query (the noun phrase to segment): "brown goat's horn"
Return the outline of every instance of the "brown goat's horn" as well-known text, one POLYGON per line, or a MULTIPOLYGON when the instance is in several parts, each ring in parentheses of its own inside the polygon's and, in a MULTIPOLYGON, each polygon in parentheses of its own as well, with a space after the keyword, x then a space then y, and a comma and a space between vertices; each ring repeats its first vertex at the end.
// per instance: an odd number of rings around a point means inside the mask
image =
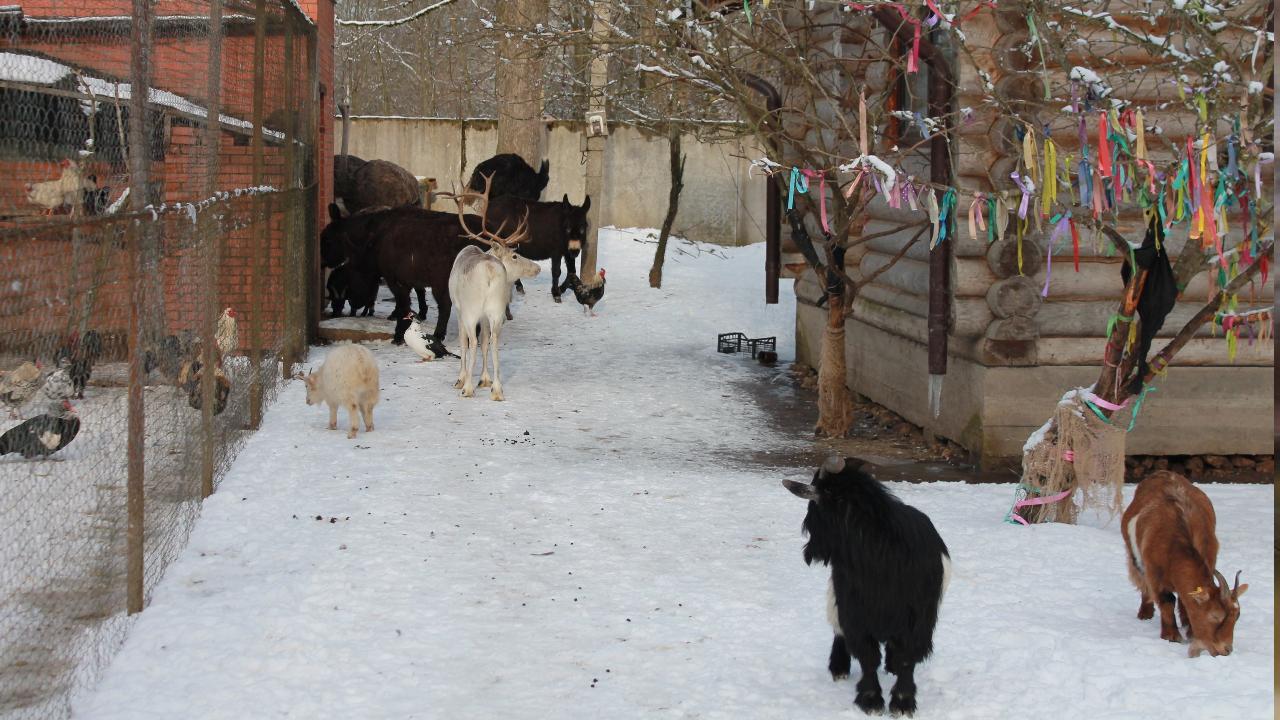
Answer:
POLYGON ((1227 580, 1220 572, 1215 569, 1214 574, 1218 582, 1220 595, 1224 601, 1230 598, 1231 591, 1229 588, 1227 580))
POLYGON ((1239 581, 1240 575, 1242 571, 1238 570, 1235 576, 1232 591, 1233 596, 1238 589, 1239 587, 1239 581))

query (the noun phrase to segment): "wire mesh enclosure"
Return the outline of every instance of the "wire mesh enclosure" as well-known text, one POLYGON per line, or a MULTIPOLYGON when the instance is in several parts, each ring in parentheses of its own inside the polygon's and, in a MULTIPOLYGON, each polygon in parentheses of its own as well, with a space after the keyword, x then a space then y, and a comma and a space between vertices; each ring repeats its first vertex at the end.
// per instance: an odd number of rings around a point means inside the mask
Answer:
POLYGON ((314 312, 313 254, 317 203, 318 43, 315 23, 292 1, 131 3, 127 0, 44 1, 0 7, 0 494, 0 719, 67 717, 73 693, 93 681, 123 637, 127 614, 141 610, 162 572, 183 546, 203 497, 211 493, 278 386, 305 353, 307 320, 314 312))

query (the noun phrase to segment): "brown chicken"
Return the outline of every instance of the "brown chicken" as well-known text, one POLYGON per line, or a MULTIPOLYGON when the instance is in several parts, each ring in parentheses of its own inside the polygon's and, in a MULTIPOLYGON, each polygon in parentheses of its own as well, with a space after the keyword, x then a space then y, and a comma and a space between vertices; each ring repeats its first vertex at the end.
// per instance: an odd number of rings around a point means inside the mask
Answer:
POLYGON ((18 409, 34 395, 43 383, 43 372, 37 363, 27 361, 4 376, 0 381, 0 400, 9 410, 10 418, 19 416, 18 409))

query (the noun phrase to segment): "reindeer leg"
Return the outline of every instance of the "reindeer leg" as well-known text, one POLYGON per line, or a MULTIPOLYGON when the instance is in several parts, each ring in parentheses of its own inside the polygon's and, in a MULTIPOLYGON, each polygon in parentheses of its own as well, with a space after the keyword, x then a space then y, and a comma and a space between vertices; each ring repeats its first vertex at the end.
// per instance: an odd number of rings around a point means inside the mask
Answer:
POLYGON ((488 370, 489 362, 489 348, 491 336, 491 332, 484 327, 484 321, 477 325, 477 335, 480 339, 480 353, 482 368, 482 372, 478 388, 486 388, 492 386, 492 380, 488 370))
POLYGON ((492 350, 492 358, 494 371, 493 376, 493 383, 491 393, 491 399, 495 401, 504 401, 504 396, 500 376, 498 349, 500 332, 502 327, 502 323, 500 320, 496 322, 491 322, 489 344, 492 350))

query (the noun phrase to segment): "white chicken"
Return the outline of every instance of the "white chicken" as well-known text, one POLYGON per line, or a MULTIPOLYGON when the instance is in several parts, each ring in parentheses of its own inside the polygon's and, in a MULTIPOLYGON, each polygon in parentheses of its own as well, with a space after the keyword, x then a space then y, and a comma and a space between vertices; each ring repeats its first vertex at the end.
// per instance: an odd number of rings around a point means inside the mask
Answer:
POLYGON ((435 359, 436 355, 430 348, 422 328, 415 315, 411 312, 406 318, 412 321, 404 336, 405 344, 417 354, 421 358, 420 362, 428 362, 435 359))
POLYGON ((26 184, 27 201, 45 208, 44 215, 50 215, 57 209, 68 204, 74 209, 80 208, 83 202, 84 190, 93 190, 97 185, 85 179, 78 164, 68 159, 61 160, 62 175, 56 180, 26 184))
POLYGON ((77 392, 67 367, 60 367, 48 375, 40 389, 42 396, 52 404, 59 404, 63 401, 72 399, 77 392))
POLYGON ((223 312, 217 323, 215 337, 220 356, 224 357, 238 347, 238 331, 235 311, 228 306, 223 312))

